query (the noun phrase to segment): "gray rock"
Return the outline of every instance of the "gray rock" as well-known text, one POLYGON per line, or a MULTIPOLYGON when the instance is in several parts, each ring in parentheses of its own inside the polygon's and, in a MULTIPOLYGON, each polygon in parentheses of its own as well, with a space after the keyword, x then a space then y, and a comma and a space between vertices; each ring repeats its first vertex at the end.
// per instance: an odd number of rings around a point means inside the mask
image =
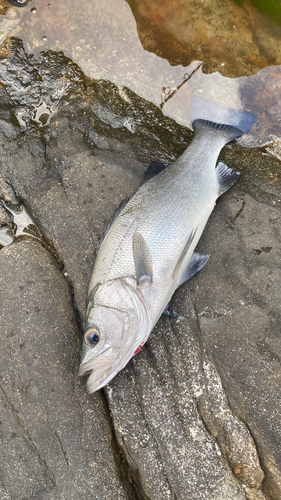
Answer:
POLYGON ((200 286, 203 276, 198 277, 199 294, 196 289, 196 311, 198 315, 200 328, 205 339, 209 355, 216 365, 222 378, 229 402, 235 414, 246 423, 256 443, 262 467, 265 472, 264 491, 269 498, 278 498, 281 494, 281 457, 280 453, 281 439, 280 428, 281 408, 278 403, 280 396, 280 363, 281 355, 280 332, 280 289, 281 283, 280 264, 280 210, 256 202, 250 197, 236 191, 228 194, 228 205, 219 204, 211 219, 200 245, 204 245, 207 241, 213 248, 213 256, 208 267, 209 280, 204 282, 204 287, 200 286), (226 236, 222 242, 219 236, 223 225, 226 229, 226 236), (232 219, 232 224, 227 228, 232 219))
POLYGON ((280 366, 279 338, 280 316, 279 294, 280 286, 280 194, 276 161, 259 150, 247 151, 237 144, 224 149, 221 157, 228 165, 242 170, 242 181, 220 199, 199 244, 199 252, 212 254, 209 263, 193 280, 177 291, 173 300, 175 309, 188 319, 181 323, 161 318, 143 349, 105 390, 88 397, 77 373, 86 294, 92 266, 100 238, 119 202, 138 188, 147 165, 152 161, 170 162, 184 150, 191 138, 191 132, 162 115, 161 111, 126 89, 121 91, 109 82, 90 81, 62 54, 46 53, 39 62, 26 56, 19 41, 11 40, 10 57, 0 61, 8 75, 6 88, 0 89, 8 124, 12 119, 18 134, 9 142, 0 130, 0 199, 4 199, 0 213, 0 224, 18 224, 4 205, 20 212, 22 202, 40 232, 30 235, 14 232, 15 242, 0 251, 1 344, 3 436, 1 497, 15 500, 27 498, 61 499, 68 498, 126 499, 253 500, 280 498, 280 391, 278 385, 280 366), (51 110, 51 90, 62 88, 64 93, 51 110), (45 123, 39 109, 42 97, 51 111, 45 123), (29 114, 25 123, 13 120, 15 115, 23 107, 29 114), (27 102, 15 92, 20 80, 25 87, 27 102), (252 174, 250 168, 254 159, 257 166, 252 174), (14 186, 18 200, 8 186, 14 186), (38 74, 43 78, 39 87, 38 74))
POLYGON ((3 498, 22 499, 78 499, 126 499, 130 498, 120 479, 120 472, 115 460, 107 411, 100 393, 91 398, 86 396, 84 385, 77 377, 80 342, 68 284, 50 253, 38 241, 20 240, 10 246, 2 249, 0 263, 1 284, 0 299, 2 316, 1 333, 1 365, 2 369, 1 392, 1 475, 3 498))

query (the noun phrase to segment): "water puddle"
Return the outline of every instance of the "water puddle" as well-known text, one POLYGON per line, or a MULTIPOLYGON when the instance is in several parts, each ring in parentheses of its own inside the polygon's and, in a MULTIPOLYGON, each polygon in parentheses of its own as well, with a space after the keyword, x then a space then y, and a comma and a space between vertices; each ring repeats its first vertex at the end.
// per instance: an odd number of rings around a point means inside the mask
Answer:
MULTIPOLYGON (((239 139, 240 144, 249 148, 264 148, 257 154, 251 149, 245 157, 240 187, 250 193, 263 191, 262 199, 274 189, 274 203, 279 201, 278 187, 280 183, 281 133, 281 6, 278 0, 273 0, 265 13, 264 3, 257 0, 248 1, 238 0, 233 1, 211 0, 176 2, 169 0, 84 0, 83 4, 69 0, 32 0, 23 9, 2 2, 0 13, 0 83, 13 103, 11 124, 7 122, 4 105, 0 111, 0 128, 6 138, 12 140, 22 133, 36 126, 45 130, 59 109, 63 97, 68 98, 69 88, 74 80, 89 87, 82 72, 73 65, 72 60, 90 78, 115 84, 122 99, 129 107, 134 93, 159 107, 167 117, 174 119, 180 124, 191 128, 189 109, 192 95, 196 94, 219 103, 227 107, 250 111, 256 114, 258 120, 250 132, 239 139), (19 48, 14 53, 15 40, 15 36, 23 41, 23 56, 19 48), (63 61, 65 69, 59 69, 58 58, 63 61), (274 187, 268 189, 263 187, 265 181, 274 187), (65 57, 71 60, 65 63, 65 57)), ((96 102, 89 103, 91 110, 99 120, 117 130, 126 129, 137 136, 139 120, 123 113, 123 106, 118 117, 112 100, 105 109, 96 102)), ((89 133, 97 147, 103 147, 106 138, 96 131, 90 129, 89 133)), ((235 166, 235 153, 225 147, 225 160, 231 167, 240 169, 240 165, 235 166)))
POLYGON ((21 236, 29 236, 37 239, 42 242, 41 236, 39 231, 30 215, 28 213, 24 206, 21 203, 16 210, 6 205, 2 199, 0 202, 0 247, 8 246, 13 243, 15 239, 21 236), (5 209, 5 215, 9 214, 11 218, 10 222, 6 222, 2 215, 5 209))
POLYGON ((22 236, 29 236, 38 239, 42 242, 42 237, 38 228, 22 203, 20 203, 11 185, 4 179, 0 177, 0 247, 8 246, 14 242, 14 240, 22 236))
MULTIPOLYGON (((50 0, 34 0, 21 9, 10 6, 1 20, 1 41, 8 36, 16 36, 22 39, 26 50, 38 58, 40 52, 49 50, 60 51, 77 63, 86 75, 92 78, 109 80, 121 88, 126 86, 142 97, 161 107, 166 115, 187 126, 191 126, 189 114, 191 95, 195 93, 214 100, 226 106, 250 110, 258 116, 258 122, 249 135, 240 140, 241 144, 248 146, 260 146, 281 137, 281 86, 280 82, 281 46, 281 6, 277 0, 272 0, 265 16, 264 3, 257 0, 224 2, 217 0, 190 1, 183 3, 169 0, 149 2, 145 0, 101 0, 85 0, 82 7, 80 3, 69 0, 54 1, 50 0), (201 60, 203 66, 189 78, 201 60)), ((48 113, 42 113, 44 123, 48 124, 52 114, 49 103, 37 103, 38 109, 45 105, 48 113)), ((39 110, 34 116, 40 126, 39 110)))

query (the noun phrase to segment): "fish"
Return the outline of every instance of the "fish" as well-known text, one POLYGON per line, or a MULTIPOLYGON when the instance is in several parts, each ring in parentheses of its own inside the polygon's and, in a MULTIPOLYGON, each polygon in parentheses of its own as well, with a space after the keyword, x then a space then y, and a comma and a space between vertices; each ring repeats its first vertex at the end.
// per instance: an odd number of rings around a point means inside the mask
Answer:
POLYGON ((169 165, 155 166, 149 171, 144 182, 130 200, 122 203, 110 222, 101 243, 93 269, 88 290, 86 315, 79 376, 89 375, 86 385, 87 392, 91 394, 108 384, 119 371, 123 368, 146 341, 163 312, 173 318, 182 318, 171 309, 170 300, 177 288, 194 276, 208 261, 209 255, 201 255, 194 251, 218 197, 232 186, 240 175, 221 162, 216 165, 220 151, 227 144, 250 130, 256 121, 256 116, 251 112, 225 108, 199 96, 193 96, 190 110, 194 136, 190 144, 180 157, 169 165))

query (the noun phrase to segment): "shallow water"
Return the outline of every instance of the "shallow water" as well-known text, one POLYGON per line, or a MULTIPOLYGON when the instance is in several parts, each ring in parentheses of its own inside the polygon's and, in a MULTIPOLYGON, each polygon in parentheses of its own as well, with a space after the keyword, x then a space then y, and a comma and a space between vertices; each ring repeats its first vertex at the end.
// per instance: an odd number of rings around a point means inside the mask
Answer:
POLYGON ((275 155, 281 158, 279 142, 281 137, 281 65, 281 6, 277 0, 272 0, 268 5, 268 16, 264 15, 264 2, 238 0, 227 3, 221 0, 183 1, 174 2, 170 0, 149 2, 144 0, 110 0, 86 0, 82 2, 42 0, 34 0, 25 8, 19 9, 11 6, 1 18, 1 41, 9 35, 21 38, 27 51, 37 57, 42 50, 61 51, 79 65, 83 72, 91 78, 109 80, 121 88, 128 87, 142 97, 162 107, 164 114, 191 128, 189 109, 192 94, 197 94, 218 102, 225 106, 253 111, 259 119, 250 134, 240 139, 240 143, 247 146, 260 146, 275 140, 275 155), (202 61, 203 65, 189 77, 202 61))

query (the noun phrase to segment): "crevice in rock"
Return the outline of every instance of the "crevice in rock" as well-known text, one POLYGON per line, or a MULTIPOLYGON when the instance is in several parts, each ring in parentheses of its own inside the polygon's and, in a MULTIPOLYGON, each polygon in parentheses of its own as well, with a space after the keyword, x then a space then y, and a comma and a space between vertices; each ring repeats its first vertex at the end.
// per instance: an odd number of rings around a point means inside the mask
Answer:
POLYGON ((67 465, 68 466, 69 466, 69 462, 65 451, 63 445, 61 438, 58 431, 54 431, 56 432, 54 433, 59 443, 62 454, 67 465))
MULTIPOLYGON (((257 444, 256 440, 247 422, 241 416, 241 414, 239 417, 234 414, 236 413, 233 413, 236 418, 243 423, 250 435, 255 445, 259 461, 259 465, 262 470, 264 474, 264 477, 260 488, 263 493, 264 493, 266 498, 267 498, 266 493, 264 490, 264 486, 267 478, 267 472, 262 459, 259 452, 259 448, 257 444)), ((228 403, 230 408, 232 412, 234 412, 233 411, 229 402, 228 403)))
POLYGON ((150 362, 152 366, 157 374, 161 379, 163 382, 162 377, 156 362, 149 348, 149 338, 145 344, 144 344, 143 348, 146 352, 150 362))
MULTIPOLYGON (((127 447, 122 432, 117 435, 118 429, 118 424, 117 427, 117 433, 114 425, 113 418, 111 415, 110 404, 107 396, 106 391, 102 390, 105 398, 105 403, 107 406, 109 414, 110 422, 112 426, 112 433, 115 439, 115 445, 117 448, 118 456, 123 458, 125 460, 126 466, 123 470, 125 475, 134 486, 134 490, 138 500, 150 500, 150 498, 145 492, 142 483, 142 479, 139 473, 138 464, 131 456, 131 454, 127 447)), ((163 473, 170 491, 173 496, 173 500, 177 500, 177 499, 164 466, 164 461, 156 438, 149 424, 149 422, 143 410, 138 392, 135 388, 134 391, 136 398, 136 402, 138 406, 138 410, 142 417, 142 423, 146 428, 149 435, 154 442, 157 449, 158 459, 163 465, 163 473)), ((129 363, 128 367, 131 373, 133 386, 135 386, 134 381, 134 372, 132 367, 132 363, 129 363)), ((140 464, 142 467, 142 463, 140 460, 140 464)))
POLYGON ((198 329, 203 340, 204 344, 204 348, 206 358, 215 371, 219 380, 219 387, 215 388, 217 380, 213 380, 214 385, 213 390, 221 392, 221 396, 222 400, 219 404, 220 410, 224 409, 222 416, 217 413, 216 406, 216 402, 213 402, 212 396, 209 392, 210 381, 207 380, 207 375, 203 360, 202 366, 202 370, 205 382, 205 387, 204 392, 197 404, 198 413, 206 430, 215 442, 221 454, 221 459, 225 462, 232 472, 237 482, 241 485, 245 484, 251 489, 261 492, 265 478, 265 471, 261 464, 261 459, 259 454, 257 445, 246 422, 236 416, 232 409, 223 386, 223 383, 214 361, 205 335, 200 322, 200 314, 196 307, 196 296, 193 292, 193 305, 197 319, 198 329), (244 440, 243 450, 239 444, 241 440, 244 440), (237 446, 235 443, 235 434, 237 434, 237 446), (229 419, 224 413, 229 411, 229 419))
POLYGON ((6 404, 18 425, 21 430, 21 434, 24 439, 27 443, 32 452, 37 456, 38 460, 41 465, 43 473, 46 479, 47 484, 48 484, 47 488, 49 491, 53 490, 56 486, 56 482, 53 474, 48 465, 43 457, 41 457, 40 453, 36 445, 32 439, 28 430, 25 426, 24 421, 22 417, 13 404, 9 399, 2 385, 0 383, 0 388, 6 403, 6 404))
POLYGON ((242 204, 240 208, 234 216, 228 218, 228 220, 226 226, 228 229, 233 230, 234 228, 234 224, 236 220, 242 213, 244 209, 246 202, 243 196, 241 196, 238 198, 241 202, 242 200, 242 204))
POLYGON ((200 322, 200 314, 197 308, 196 301, 196 294, 194 290, 191 290, 191 297, 195 314, 197 322, 198 329, 201 347, 202 351, 201 352, 202 362, 201 369, 203 372, 203 351, 205 351, 207 355, 211 362, 213 362, 214 361, 212 355, 212 354, 209 348, 208 342, 206 341, 206 337, 203 330, 202 330, 200 322))
MULTIPOLYGON (((165 463, 157 438, 154 433, 149 424, 149 421, 143 409, 139 395, 138 391, 134 388, 135 393, 138 405, 140 414, 141 414, 146 427, 149 433, 154 441, 157 448, 157 452, 161 461, 163 465, 163 471, 168 485, 171 492, 173 496, 173 500, 177 500, 177 497, 174 491, 165 468, 165 463)), ((163 377, 159 371, 151 353, 146 343, 144 346, 150 360, 150 361, 154 360, 152 364, 163 385, 165 385, 163 377)), ((129 368, 132 374, 132 378, 134 381, 134 372, 132 363, 130 363, 129 368)), ((175 402, 178 413, 179 418, 182 419, 182 416, 180 410, 176 401, 175 402)), ((140 500, 150 500, 146 495, 140 500)), ((130 456, 128 451, 126 449, 126 453, 130 456)), ((133 383, 134 387, 136 385, 133 383)), ((125 442, 124 445, 125 448, 125 442)))
MULTIPOLYGON (((37 231, 38 235, 35 236, 36 238, 43 246, 52 256, 57 265, 61 272, 65 269, 65 265, 59 257, 59 255, 52 241, 48 238, 47 238, 42 229, 40 229, 40 221, 36 221, 36 217, 31 216, 33 217, 37 225, 33 228, 37 231)), ((75 300, 74 286, 66 272, 63 277, 67 280, 70 289, 72 306, 74 311, 79 331, 83 331, 83 320, 75 300)), ((32 211, 28 204, 23 202, 19 195, 17 194, 18 201, 23 207, 28 209, 28 213, 32 213, 32 211)), ((15 239, 14 243, 23 239, 29 239, 34 237, 27 234, 23 235, 15 239)), ((13 189, 11 185, 12 191, 13 189)))
POLYGON ((81 339, 83 336, 83 318, 76 303, 75 296, 74 287, 69 277, 66 277, 66 278, 68 282, 71 294, 71 299, 72 307, 74 311, 75 316, 77 325, 78 327, 78 331, 81 332, 81 339))
MULTIPOLYGON (((36 224, 34 227, 34 231, 30 229, 29 233, 23 234, 15 238, 13 244, 23 240, 29 240, 34 238, 41 243, 44 248, 51 254, 58 267, 61 272, 65 269, 65 265, 59 257, 59 256, 52 241, 44 235, 43 231, 40 228, 40 222, 36 220, 36 224), (38 225, 39 231, 37 228, 38 225)), ((67 281, 69 286, 71 297, 72 306, 74 311, 79 331, 83 331, 83 320, 77 305, 75 299, 74 287, 68 275, 65 272, 64 277, 67 281)), ((32 212, 28 205, 29 204, 24 204, 20 197, 17 194, 18 200, 18 204, 28 208, 28 212, 32 212)))
POLYGON ((116 463, 119 471, 119 475, 122 482, 127 492, 130 496, 130 500, 150 500, 145 494, 141 485, 137 472, 133 470, 125 456, 124 452, 118 442, 114 426, 111 415, 107 397, 104 389, 99 390, 104 403, 104 406, 108 415, 108 420, 110 424, 112 436, 112 447, 116 463))

